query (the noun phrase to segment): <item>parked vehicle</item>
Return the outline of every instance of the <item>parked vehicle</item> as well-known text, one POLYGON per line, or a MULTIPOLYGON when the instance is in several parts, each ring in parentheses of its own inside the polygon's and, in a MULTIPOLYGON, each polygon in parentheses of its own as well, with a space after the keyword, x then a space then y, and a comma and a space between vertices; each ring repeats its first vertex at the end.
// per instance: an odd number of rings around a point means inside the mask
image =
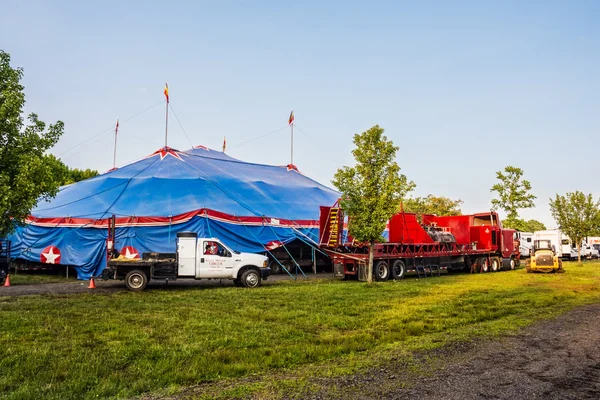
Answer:
POLYGON ((600 237, 587 237, 586 239, 586 243, 594 245, 595 244, 600 245, 600 237))
POLYGON ((133 291, 141 291, 145 289, 149 281, 153 279, 166 281, 181 279, 230 279, 238 286, 252 288, 260 285, 262 279, 266 279, 270 274, 267 257, 258 254, 242 253, 232 250, 216 238, 198 238, 196 232, 179 232, 177 236, 177 248, 175 253, 144 253, 141 259, 129 259, 122 256, 108 260, 107 267, 101 276, 105 279, 117 279, 124 280, 127 288, 133 291))
POLYGON ((0 240, 0 284, 3 284, 6 277, 9 273, 10 262, 10 258, 11 242, 7 240, 0 240))
POLYGON ((591 244, 583 243, 581 246, 581 256, 582 258, 591 259, 598 259, 600 255, 599 250, 591 244))
POLYGON ((522 259, 530 257, 530 253, 532 248, 533 233, 529 232, 521 232, 517 231, 515 234, 516 238, 519 242, 519 248, 520 254, 522 259))
POLYGON ((535 240, 531 253, 531 257, 526 266, 526 270, 528 273, 533 272, 564 272, 562 260, 556 255, 556 249, 551 240, 549 239, 544 239, 540 240, 535 240))
MULTIPOLYGON (((389 242, 375 244, 374 265, 373 275, 375 280, 401 279, 411 272, 419 274, 456 270, 469 270, 473 272, 497 271, 503 268, 513 269, 518 265, 520 256, 514 229, 502 229, 500 221, 495 211, 471 215, 449 216, 422 215, 420 223, 415 214, 401 213, 392 217, 389 222, 389 242)), ((349 238, 348 243, 342 243, 341 234, 336 228, 343 223, 343 210, 338 207, 322 207, 320 221, 320 246, 333 260, 335 276, 357 276, 360 281, 366 279, 366 267, 369 255, 368 244, 354 243, 349 238)))
POLYGON ((285 273, 284 267, 290 273, 297 273, 296 266, 298 266, 305 272, 331 271, 331 259, 320 251, 315 249, 301 240, 297 239, 284 245, 269 248, 269 252, 266 254, 269 258, 269 267, 273 275, 285 273))
POLYGON ((572 243, 570 239, 558 229, 554 229, 552 230, 548 230, 538 231, 534 232, 533 236, 533 240, 549 240, 554 247, 556 252, 556 256, 564 260, 573 260, 578 258, 577 250, 572 246, 572 243))

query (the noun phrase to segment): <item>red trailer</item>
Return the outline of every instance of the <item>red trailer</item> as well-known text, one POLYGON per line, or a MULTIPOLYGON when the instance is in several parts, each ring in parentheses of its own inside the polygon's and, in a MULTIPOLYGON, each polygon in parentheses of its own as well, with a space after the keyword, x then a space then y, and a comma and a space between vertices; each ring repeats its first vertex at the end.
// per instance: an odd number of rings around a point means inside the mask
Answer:
MULTIPOLYGON (((419 217, 411 213, 400 213, 392 217, 389 222, 389 242, 375 244, 373 277, 377 280, 402 279, 408 272, 425 273, 439 273, 454 270, 465 270, 473 272, 498 271, 502 269, 513 269, 519 264, 519 246, 515 244, 515 230, 503 229, 496 212, 487 212, 469 215, 447 216, 423 215, 419 217)), ((368 261, 368 244, 354 243, 350 240, 342 241, 342 236, 344 218, 342 209, 338 207, 322 207, 320 218, 320 248, 331 257, 334 267, 334 271, 337 276, 358 276, 359 280, 365 280, 368 261)))

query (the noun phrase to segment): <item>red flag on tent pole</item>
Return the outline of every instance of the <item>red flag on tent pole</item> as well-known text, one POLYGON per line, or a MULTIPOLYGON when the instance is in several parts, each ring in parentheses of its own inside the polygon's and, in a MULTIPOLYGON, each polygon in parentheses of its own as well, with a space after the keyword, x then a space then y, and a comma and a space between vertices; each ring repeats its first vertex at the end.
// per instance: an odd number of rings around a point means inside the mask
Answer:
POLYGON ((166 98, 167 104, 169 101, 169 92, 168 85, 169 84, 165 83, 164 94, 166 98))
POLYGON ((226 148, 226 138, 224 135, 223 146, 223 152, 225 152, 226 148))
POLYGON ((118 134, 119 123, 119 119, 117 118, 116 122, 115 133, 116 134, 118 134))
POLYGON ((294 111, 292 110, 290 114, 288 122, 290 126, 291 125, 292 125, 294 121, 294 111))

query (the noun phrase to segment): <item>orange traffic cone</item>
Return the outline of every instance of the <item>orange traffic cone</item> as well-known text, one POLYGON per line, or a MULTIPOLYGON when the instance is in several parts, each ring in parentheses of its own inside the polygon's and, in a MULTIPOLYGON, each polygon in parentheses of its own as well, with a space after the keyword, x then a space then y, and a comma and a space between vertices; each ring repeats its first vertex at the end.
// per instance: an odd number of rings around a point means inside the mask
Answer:
POLYGON ((93 276, 92 278, 90 278, 88 289, 94 289, 96 288, 93 276))
POLYGON ((8 273, 7 275, 3 286, 5 287, 9 287, 11 286, 10 283, 10 276, 8 273))

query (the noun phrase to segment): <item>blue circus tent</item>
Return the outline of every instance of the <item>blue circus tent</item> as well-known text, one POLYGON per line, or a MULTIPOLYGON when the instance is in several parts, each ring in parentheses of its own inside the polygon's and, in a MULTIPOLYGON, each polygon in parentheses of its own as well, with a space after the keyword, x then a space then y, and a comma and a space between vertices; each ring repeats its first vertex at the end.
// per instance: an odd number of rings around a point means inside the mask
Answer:
POLYGON ((114 216, 116 221, 115 248, 126 257, 136 258, 146 251, 174 252, 176 233, 182 231, 195 231, 202 237, 217 237, 235 250, 251 252, 263 252, 299 238, 306 241, 317 241, 318 231, 319 206, 332 204, 339 198, 339 193, 301 174, 293 165, 273 166, 244 162, 202 146, 185 151, 180 151, 166 147, 136 162, 84 181, 62 187, 54 199, 40 202, 32 212, 25 226, 21 227, 9 238, 12 243, 11 257, 37 262, 75 266, 81 280, 98 275, 106 266, 107 244, 109 220, 114 216))

